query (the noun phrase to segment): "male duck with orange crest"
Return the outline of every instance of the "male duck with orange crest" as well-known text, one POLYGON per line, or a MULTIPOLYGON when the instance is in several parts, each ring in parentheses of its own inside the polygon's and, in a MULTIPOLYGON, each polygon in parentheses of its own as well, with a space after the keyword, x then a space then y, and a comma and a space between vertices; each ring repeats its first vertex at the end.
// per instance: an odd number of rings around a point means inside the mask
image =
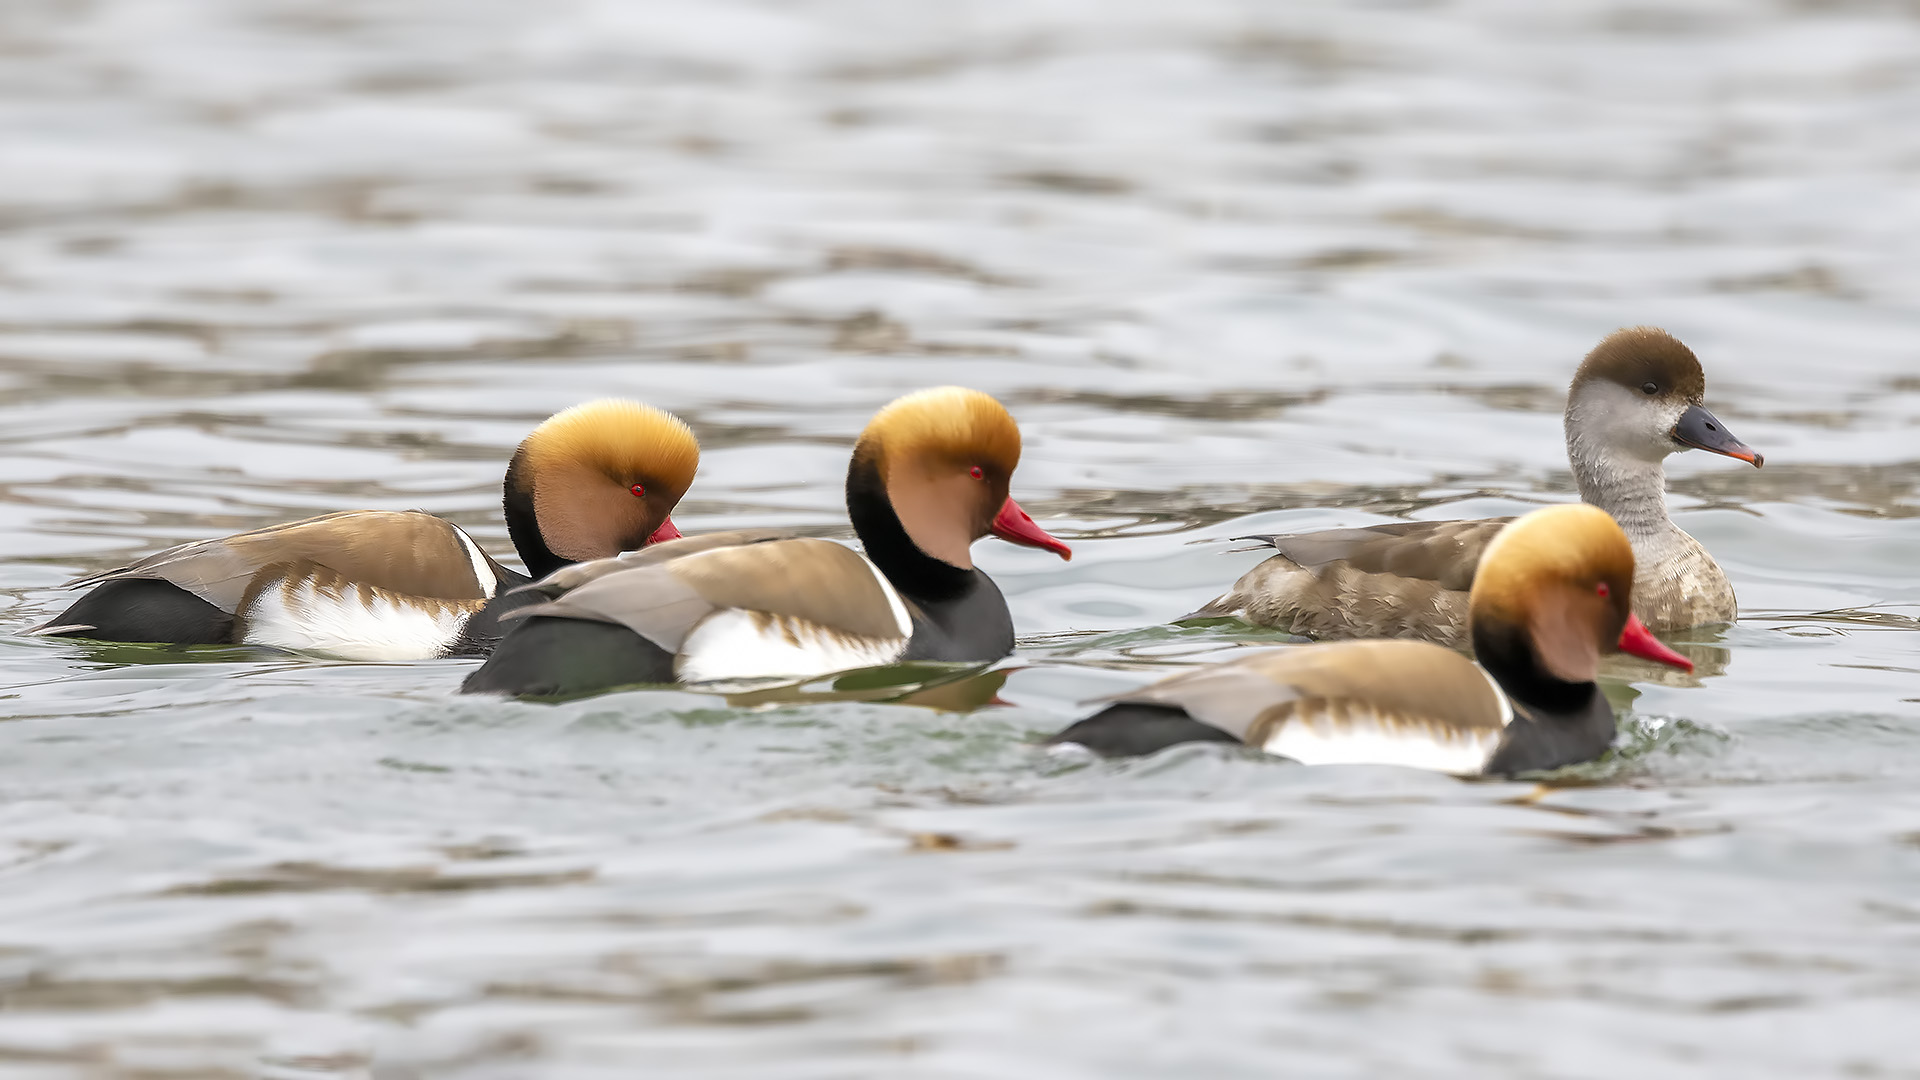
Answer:
MULTIPOLYGON (((1583 501, 1611 513, 1628 534, 1638 562, 1634 609, 1651 629, 1662 632, 1733 620, 1738 612, 1733 590, 1723 570, 1701 544, 1673 523, 1666 507, 1663 459, 1676 452, 1697 448, 1761 466, 1763 457, 1740 441, 1703 405, 1705 375, 1692 350, 1661 329, 1637 326, 1610 334, 1584 359, 1571 384, 1564 424, 1570 465, 1583 501)), ((1244 537, 1270 545, 1280 553, 1243 574, 1231 590, 1183 619, 1238 615, 1256 624, 1321 638, 1415 638, 1450 644, 1464 643, 1469 589, 1486 546, 1510 519, 1410 522, 1300 534, 1244 537)))
POLYGON ((1615 714, 1594 680, 1602 653, 1614 649, 1688 670, 1692 664, 1654 638, 1631 612, 1636 563, 1628 538, 1609 514, 1580 504, 1537 510, 1508 525, 1488 545, 1470 593, 1470 631, 1478 665, 1450 649, 1419 641, 1357 641, 1261 650, 1236 660, 1201 667, 1110 699, 1117 702, 1049 739, 1109 756, 1143 754, 1185 742, 1234 742, 1311 764, 1364 763, 1409 765, 1458 774, 1508 775, 1553 769, 1596 759, 1615 738, 1615 714))
MULTIPOLYGON (((421 511, 349 511, 170 548, 130 565, 72 581, 69 587, 95 586, 90 593, 32 633, 113 641, 189 644, 259 644, 360 660, 407 660, 483 654, 499 639, 501 615, 538 598, 510 593, 531 578, 495 563, 462 528, 421 511)), ((540 425, 517 447, 504 478, 504 511, 510 537, 532 577, 680 536, 668 516, 693 480, 700 450, 689 428, 668 413, 627 400, 599 400, 562 411, 540 425)))
POLYGON ((1015 644, 1012 619, 998 587, 972 563, 970 545, 988 534, 1070 558, 1069 548, 1037 526, 1008 494, 1021 451, 1020 431, 1002 405, 984 393, 949 386, 910 394, 885 407, 869 423, 854 449, 845 484, 849 517, 866 554, 828 540, 747 531, 700 536, 560 571, 529 589, 547 600, 509 615, 518 622, 462 690, 536 696, 577 696, 631 684, 809 677, 906 660, 989 662, 1009 654, 1015 644))

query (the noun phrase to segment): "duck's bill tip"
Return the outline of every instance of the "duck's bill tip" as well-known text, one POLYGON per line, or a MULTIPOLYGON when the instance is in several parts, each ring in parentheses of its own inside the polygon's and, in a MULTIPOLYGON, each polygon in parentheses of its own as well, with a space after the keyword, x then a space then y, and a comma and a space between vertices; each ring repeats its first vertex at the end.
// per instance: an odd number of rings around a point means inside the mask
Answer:
POLYGON ((1672 437, 1684 446, 1707 451, 1747 462, 1758 468, 1764 466, 1764 456, 1733 436, 1713 414, 1701 406, 1696 405, 1687 407, 1672 431, 1672 437))
POLYGON ((1059 555, 1064 560, 1071 560, 1072 552, 1068 546, 1042 529, 1013 499, 1009 498, 994 519, 990 527, 991 534, 1014 544, 1047 550, 1059 555))
POLYGON ((649 545, 682 538, 682 535, 669 516, 645 541, 649 545))
POLYGON ((1757 468, 1764 467, 1764 455, 1736 441, 1731 441, 1731 445, 1719 447, 1698 447, 1716 453, 1749 463, 1757 468))
POLYGON ((1691 672, 1694 666, 1692 661, 1657 639, 1647 627, 1634 615, 1630 614, 1617 645, 1621 651, 1645 659, 1665 664, 1691 672))

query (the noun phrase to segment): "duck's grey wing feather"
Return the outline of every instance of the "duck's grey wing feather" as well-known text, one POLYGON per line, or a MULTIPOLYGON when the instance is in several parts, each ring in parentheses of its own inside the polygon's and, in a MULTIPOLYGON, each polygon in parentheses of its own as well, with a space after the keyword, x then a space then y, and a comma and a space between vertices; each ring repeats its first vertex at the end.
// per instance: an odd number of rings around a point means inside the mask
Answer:
POLYGON ((1458 591, 1468 590, 1485 546, 1512 518, 1459 521, 1407 522, 1308 533, 1234 538, 1261 541, 1303 568, 1314 569, 1339 561, 1363 573, 1384 574, 1433 582, 1443 588, 1458 591))
POLYGON ((912 630, 897 597, 860 554, 831 541, 807 537, 714 547, 681 557, 616 568, 596 576, 550 600, 511 612, 506 618, 542 616, 590 619, 624 625, 671 653, 678 651, 693 628, 712 613, 730 608, 803 624, 850 637, 887 640, 907 638, 912 630))
POLYGON ((738 547, 792 538, 791 531, 772 529, 748 529, 726 531, 682 538, 649 545, 641 549, 602 559, 586 561, 561 568, 546 577, 513 589, 512 593, 535 592, 554 598, 604 576, 640 567, 651 566, 726 547, 738 547))

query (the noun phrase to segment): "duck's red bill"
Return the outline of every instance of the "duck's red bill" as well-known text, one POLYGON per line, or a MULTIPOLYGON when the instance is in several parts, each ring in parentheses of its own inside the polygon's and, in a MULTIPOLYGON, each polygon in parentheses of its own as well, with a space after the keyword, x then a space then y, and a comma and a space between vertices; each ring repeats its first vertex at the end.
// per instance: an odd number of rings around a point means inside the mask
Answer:
POLYGON ((1073 554, 1068 546, 1039 527, 1033 519, 1010 497, 990 525, 990 532, 994 535, 1015 544, 1049 550, 1059 555, 1065 560, 1070 560, 1073 554))
POLYGON ((1689 671, 1693 670, 1694 664, 1689 659, 1658 640, 1644 624, 1634 615, 1630 614, 1619 641, 1619 649, 1629 654, 1689 671))
POLYGON ((652 544, 682 538, 682 535, 669 517, 648 537, 646 544, 652 544))

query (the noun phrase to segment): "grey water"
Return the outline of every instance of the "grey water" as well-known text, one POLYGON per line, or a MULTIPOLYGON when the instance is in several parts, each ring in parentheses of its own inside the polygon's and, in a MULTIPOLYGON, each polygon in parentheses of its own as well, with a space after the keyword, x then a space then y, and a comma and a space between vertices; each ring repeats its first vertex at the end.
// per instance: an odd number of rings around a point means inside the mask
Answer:
POLYGON ((1865 0, 1261 3, 1256 0, 806 0, 20 0, 0 7, 0 1074, 9 1078, 1310 1077, 1920 1077, 1920 122, 1920 8, 1865 0), (1015 496, 1077 550, 1072 563, 987 540, 976 555, 1009 594, 1023 646, 994 672, 901 692, 627 693, 558 706, 455 697, 469 663, 350 664, 250 649, 183 651, 19 637, 65 602, 59 583, 164 545, 342 508, 423 508, 456 520, 507 559, 498 483, 512 445, 549 412, 597 396, 639 397, 688 419, 706 451, 681 527, 784 526, 841 537, 844 458, 864 419, 898 392, 946 382, 998 394, 1026 434, 1015 496), (1624 731, 1612 758, 1541 782, 1475 783, 1391 768, 1312 768, 1199 746, 1132 763, 1075 764, 1033 748, 1097 696, 1274 635, 1242 628, 1166 628, 1254 562, 1226 539, 1250 532, 1503 513, 1572 498, 1558 416, 1577 359, 1611 328, 1664 325, 1703 357, 1711 409, 1768 459, 1764 471, 1695 453, 1670 460, 1672 506, 1734 578, 1741 620, 1675 639, 1700 663, 1690 678, 1619 660, 1607 672, 1624 731))

